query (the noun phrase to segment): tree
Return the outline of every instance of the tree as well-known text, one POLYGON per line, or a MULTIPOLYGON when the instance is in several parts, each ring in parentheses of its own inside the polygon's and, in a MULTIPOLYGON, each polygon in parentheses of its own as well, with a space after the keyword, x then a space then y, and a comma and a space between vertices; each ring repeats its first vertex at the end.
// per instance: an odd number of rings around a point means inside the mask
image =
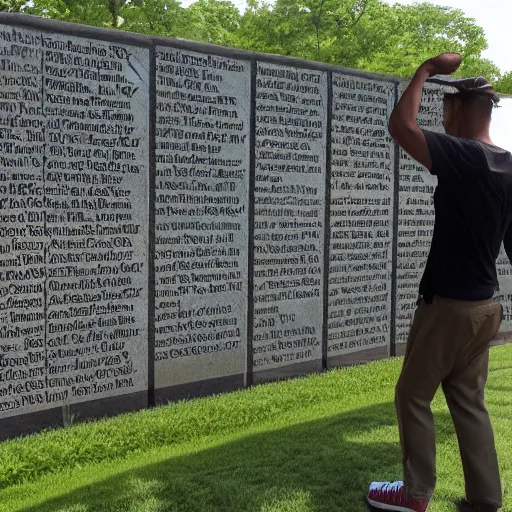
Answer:
POLYGON ((485 73, 491 80, 499 77, 499 69, 489 61, 482 59, 481 55, 487 44, 483 31, 473 19, 467 17, 460 10, 436 6, 428 3, 409 5, 389 5, 381 0, 277 0, 273 6, 253 0, 242 18, 240 44, 246 49, 293 56, 404 77, 410 76, 422 61, 444 51, 457 51, 463 54, 464 62, 459 74, 464 75, 485 73))
POLYGON ((351 32, 364 16, 368 6, 379 0, 277 0, 272 7, 265 3, 258 3, 258 0, 252 0, 241 21, 242 33, 242 43, 245 48, 257 51, 287 55, 333 63, 333 48, 336 44, 338 38, 351 32))
POLYGON ((33 5, 28 12, 36 15, 64 21, 102 27, 108 26, 112 26, 112 16, 107 5, 108 0, 88 0, 85 2, 82 0, 34 0, 33 5))
POLYGON ((24 10, 27 6, 29 0, 0 0, 0 11, 9 12, 20 12, 24 10))
POLYGON ((395 5, 388 8, 381 8, 379 17, 372 20, 374 26, 370 32, 380 33, 380 50, 373 52, 369 52, 359 60, 359 64, 361 68, 378 72, 395 74, 406 77, 412 75, 419 64, 424 60, 434 55, 447 51, 460 52, 463 57, 463 63, 458 73, 462 77, 484 72, 493 80, 500 74, 498 68, 488 61, 482 59, 481 54, 487 47, 487 42, 482 28, 477 25, 474 19, 466 17, 461 10, 438 6, 427 3, 410 5, 395 5))
POLYGON ((178 0, 32 0, 0 0, 0 10, 19 10, 56 19, 98 26, 117 28, 136 32, 191 39, 267 53, 286 55, 403 77, 410 77, 421 62, 433 55, 446 51, 457 51, 463 55, 463 64, 458 72, 459 76, 485 75, 488 79, 497 83, 497 90, 512 92, 512 74, 502 76, 499 69, 490 61, 482 58, 482 52, 488 47, 484 33, 475 20, 466 16, 461 10, 438 6, 426 2, 412 5, 390 5, 383 0, 275 0, 274 4, 265 3, 272 0, 249 0, 247 9, 242 16, 231 0, 198 0, 187 8, 183 8, 178 0))
POLYGON ((126 4, 125 0, 107 0, 107 5, 111 18, 111 23, 113 28, 116 28, 122 23, 122 19, 120 15, 121 11, 126 4))
POLYGON ((225 0, 198 0, 187 9, 190 13, 196 29, 197 38, 202 41, 225 46, 239 46, 241 15, 239 10, 232 2, 225 0))
POLYGON ((176 37, 187 37, 197 39, 192 13, 182 8, 178 0, 89 0, 85 2, 81 0, 34 0, 30 13, 42 16, 65 21, 103 27, 117 28, 134 32, 176 37))
POLYGON ((497 81, 495 85, 495 89, 499 92, 505 94, 512 94, 512 72, 507 72, 497 81))
POLYGON ((191 39, 197 39, 197 32, 192 14, 187 10, 182 8, 178 0, 134 0, 125 4, 122 11, 122 15, 124 22, 121 28, 134 32, 166 36, 171 37, 187 37, 191 39))

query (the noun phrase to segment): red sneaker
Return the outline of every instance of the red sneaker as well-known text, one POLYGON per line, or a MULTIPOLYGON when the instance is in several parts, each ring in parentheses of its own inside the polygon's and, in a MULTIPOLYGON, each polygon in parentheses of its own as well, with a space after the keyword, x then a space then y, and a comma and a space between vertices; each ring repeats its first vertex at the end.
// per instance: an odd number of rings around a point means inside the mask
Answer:
POLYGON ((367 500, 372 507, 383 510, 402 512, 425 512, 429 504, 429 500, 417 500, 407 494, 403 482, 400 481, 396 482, 375 482, 371 484, 368 495, 367 500))

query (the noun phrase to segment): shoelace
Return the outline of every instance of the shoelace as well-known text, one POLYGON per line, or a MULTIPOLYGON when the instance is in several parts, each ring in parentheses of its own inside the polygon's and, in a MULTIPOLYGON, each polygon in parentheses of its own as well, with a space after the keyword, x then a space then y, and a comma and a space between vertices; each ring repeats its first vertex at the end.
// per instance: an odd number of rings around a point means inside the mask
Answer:
POLYGON ((404 486, 403 482, 399 481, 398 482, 384 483, 373 483, 370 487, 370 491, 378 491, 388 493, 396 493, 400 491, 404 486))
POLYGON ((409 502, 409 498, 404 488, 404 485, 402 481, 396 481, 398 482, 382 483, 375 483, 370 485, 370 492, 376 492, 384 496, 393 497, 401 504, 406 504, 409 502))

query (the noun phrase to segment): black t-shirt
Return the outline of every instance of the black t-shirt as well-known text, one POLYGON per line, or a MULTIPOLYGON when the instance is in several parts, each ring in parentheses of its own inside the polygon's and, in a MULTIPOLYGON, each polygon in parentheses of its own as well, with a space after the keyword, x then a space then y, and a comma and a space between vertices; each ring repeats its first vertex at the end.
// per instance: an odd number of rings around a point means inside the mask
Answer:
POLYGON ((432 161, 431 173, 438 177, 438 185, 434 194, 435 222, 432 243, 419 291, 421 296, 438 295, 442 297, 463 300, 487 300, 499 289, 496 268, 496 262, 502 242, 505 237, 505 247, 510 258, 512 254, 512 206, 512 156, 508 151, 477 141, 457 138, 424 130, 432 161))

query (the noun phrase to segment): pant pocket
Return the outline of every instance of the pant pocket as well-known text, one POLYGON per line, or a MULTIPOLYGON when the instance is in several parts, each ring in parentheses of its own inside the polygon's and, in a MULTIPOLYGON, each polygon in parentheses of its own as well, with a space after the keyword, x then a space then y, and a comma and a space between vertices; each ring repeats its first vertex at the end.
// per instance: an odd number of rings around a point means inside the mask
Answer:
POLYGON ((470 349, 471 355, 470 360, 470 364, 484 353, 488 349, 491 342, 496 339, 500 329, 503 315, 503 308, 501 304, 495 303, 483 308, 479 308, 472 312, 474 325, 474 337, 470 345, 470 349))

